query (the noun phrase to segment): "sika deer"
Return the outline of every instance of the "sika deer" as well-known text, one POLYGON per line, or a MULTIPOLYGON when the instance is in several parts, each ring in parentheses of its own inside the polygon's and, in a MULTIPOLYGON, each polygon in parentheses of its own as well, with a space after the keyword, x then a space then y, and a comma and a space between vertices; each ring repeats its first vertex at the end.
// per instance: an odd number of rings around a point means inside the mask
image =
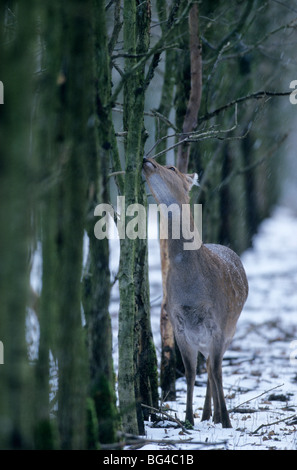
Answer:
MULTIPOLYGON (((187 388, 186 420, 194 424, 192 403, 198 352, 202 353, 206 360, 208 380, 202 420, 209 420, 212 413, 211 408, 211 398, 213 399, 214 409, 213 419, 215 423, 221 423, 224 428, 231 427, 230 421, 224 397, 222 381, 222 362, 223 356, 230 343, 235 332, 236 324, 245 302, 248 294, 248 283, 244 269, 239 257, 230 248, 216 244, 205 244, 201 242, 197 250, 185 250, 183 235, 178 240, 170 236, 173 217, 168 210, 160 215, 168 221, 168 249, 169 265, 167 277, 167 307, 177 343, 181 353, 185 368, 187 388)), ((154 197, 158 204, 168 206, 173 203, 178 204, 181 213, 183 204, 189 204, 189 191, 193 183, 192 177, 181 173, 175 167, 162 166, 152 159, 144 158, 143 165, 144 176, 154 197)))

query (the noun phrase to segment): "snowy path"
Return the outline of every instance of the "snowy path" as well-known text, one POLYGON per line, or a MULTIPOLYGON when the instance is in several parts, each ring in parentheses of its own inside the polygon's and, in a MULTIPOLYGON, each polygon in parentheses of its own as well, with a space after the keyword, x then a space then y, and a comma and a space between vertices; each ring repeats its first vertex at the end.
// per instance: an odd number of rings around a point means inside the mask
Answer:
MULTIPOLYGON (((198 375, 194 395, 195 426, 190 435, 181 433, 181 428, 168 421, 160 422, 156 428, 151 422, 146 425, 146 439, 171 440, 180 441, 179 444, 156 445, 152 443, 145 445, 142 449, 195 449, 203 446, 184 442, 189 438, 194 442, 225 442, 215 448, 244 450, 285 449, 297 449, 297 218, 292 215, 288 209, 277 207, 271 218, 263 222, 255 239, 253 249, 248 250, 242 257, 248 275, 250 292, 249 297, 238 323, 236 334, 223 362, 223 374, 224 388, 232 423, 233 429, 222 429, 221 425, 200 421, 205 394, 206 374, 198 375)), ((152 326, 157 349, 160 350, 159 318, 161 295, 161 281, 158 242, 151 239, 149 256, 152 311, 152 326)), ((186 383, 184 379, 178 379, 177 384, 177 401, 166 403, 172 411, 172 417, 176 414, 180 420, 184 420, 186 383)), ((117 363, 117 328, 116 319, 118 308, 118 293, 115 285, 111 311, 113 320, 114 336, 115 366, 117 363)), ((114 244, 113 253, 114 270, 117 263, 118 253, 116 244, 114 244)), ((214 447, 204 445, 205 449, 214 447)))

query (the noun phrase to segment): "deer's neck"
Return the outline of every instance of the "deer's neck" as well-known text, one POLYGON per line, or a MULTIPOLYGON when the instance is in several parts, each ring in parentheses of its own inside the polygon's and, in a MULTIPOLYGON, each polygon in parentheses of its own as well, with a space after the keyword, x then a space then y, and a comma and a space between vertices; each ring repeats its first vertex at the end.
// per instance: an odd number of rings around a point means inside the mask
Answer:
POLYGON ((195 224, 190 209, 189 205, 178 206, 175 212, 171 213, 167 213, 165 217, 161 217, 161 237, 168 238, 168 249, 169 259, 172 261, 180 262, 185 260, 193 255, 193 251, 197 251, 201 246, 202 242, 198 229, 195 224))

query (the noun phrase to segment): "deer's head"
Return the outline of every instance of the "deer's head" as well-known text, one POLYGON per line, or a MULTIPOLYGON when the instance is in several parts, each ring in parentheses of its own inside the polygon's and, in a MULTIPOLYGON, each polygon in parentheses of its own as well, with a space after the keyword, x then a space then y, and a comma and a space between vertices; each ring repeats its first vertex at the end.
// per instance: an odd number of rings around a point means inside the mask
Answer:
POLYGON ((143 172, 151 192, 158 204, 164 204, 168 205, 173 204, 189 204, 189 192, 192 186, 197 184, 197 180, 198 178, 196 173, 191 175, 181 173, 175 166, 163 166, 157 163, 154 159, 148 158, 143 158, 143 172))

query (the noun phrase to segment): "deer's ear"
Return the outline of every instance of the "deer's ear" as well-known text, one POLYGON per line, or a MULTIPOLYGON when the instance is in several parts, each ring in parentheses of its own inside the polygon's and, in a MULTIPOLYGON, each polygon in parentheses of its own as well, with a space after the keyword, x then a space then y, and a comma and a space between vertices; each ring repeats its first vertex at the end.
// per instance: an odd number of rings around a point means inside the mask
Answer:
POLYGON ((197 186, 200 186, 198 182, 198 174, 196 173, 192 173, 194 174, 188 174, 186 175, 188 183, 189 183, 189 192, 193 185, 197 186))

